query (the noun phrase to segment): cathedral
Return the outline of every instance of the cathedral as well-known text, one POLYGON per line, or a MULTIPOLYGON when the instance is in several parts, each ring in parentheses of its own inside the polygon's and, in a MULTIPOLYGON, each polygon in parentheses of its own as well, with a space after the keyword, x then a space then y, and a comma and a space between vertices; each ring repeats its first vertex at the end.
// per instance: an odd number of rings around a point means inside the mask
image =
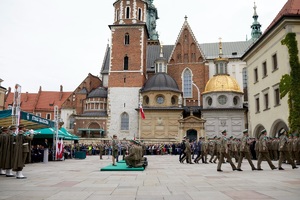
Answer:
POLYGON ((184 17, 182 27, 174 44, 170 45, 162 45, 159 40, 159 36, 156 27, 156 22, 159 18, 157 10, 152 0, 117 0, 113 3, 114 9, 114 21, 109 26, 111 33, 111 42, 107 47, 99 77, 89 75, 78 87, 72 96, 82 96, 80 101, 76 98, 77 104, 81 103, 80 109, 71 110, 71 99, 63 106, 62 115, 70 126, 74 126, 74 132, 83 136, 94 134, 109 138, 115 133, 120 138, 130 139, 135 138, 148 142, 179 142, 185 135, 191 140, 196 140, 200 137, 210 138, 219 135, 221 131, 226 129, 229 136, 241 137, 243 129, 247 128, 247 74, 245 68, 247 64, 240 59, 246 50, 261 34, 260 25, 257 21, 256 6, 254 6, 254 11, 252 29, 252 38, 246 41, 230 42, 222 42, 199 44, 188 22, 188 18, 184 17), (142 111, 146 117, 140 116, 142 111), (98 87, 91 87, 97 83, 98 87), (94 80, 93 85, 90 80, 94 80))

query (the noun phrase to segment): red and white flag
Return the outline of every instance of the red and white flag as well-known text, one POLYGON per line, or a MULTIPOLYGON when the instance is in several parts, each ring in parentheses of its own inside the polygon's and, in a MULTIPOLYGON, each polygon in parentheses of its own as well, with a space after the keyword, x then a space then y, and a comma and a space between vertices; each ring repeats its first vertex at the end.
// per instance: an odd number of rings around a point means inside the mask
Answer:
POLYGON ((57 160, 61 160, 63 157, 63 142, 62 138, 59 142, 59 140, 57 140, 56 151, 56 156, 57 160))
POLYGON ((140 110, 141 118, 144 119, 145 119, 145 113, 144 113, 142 105, 140 105, 140 110))

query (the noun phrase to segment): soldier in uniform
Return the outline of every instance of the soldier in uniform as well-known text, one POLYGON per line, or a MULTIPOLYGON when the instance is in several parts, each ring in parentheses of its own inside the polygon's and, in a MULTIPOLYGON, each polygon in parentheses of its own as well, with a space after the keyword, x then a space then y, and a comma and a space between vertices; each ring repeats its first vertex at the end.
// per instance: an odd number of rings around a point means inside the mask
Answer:
POLYGON ((33 138, 33 134, 26 135, 25 132, 25 126, 21 124, 19 126, 19 131, 18 133, 15 137, 14 159, 13 166, 13 171, 16 171, 16 178, 19 179, 23 179, 27 177, 23 176, 23 175, 22 171, 24 166, 27 159, 28 158, 30 159, 29 153, 30 151, 30 146, 31 148, 30 142, 33 138))
POLYGON ((295 145, 294 150, 294 154, 296 165, 300 165, 300 140, 299 135, 298 133, 294 133, 295 142, 294 140, 295 145))
POLYGON ((243 136, 241 141, 240 150, 240 154, 238 162, 237 171, 244 171, 241 168, 242 161, 244 157, 248 160, 248 162, 250 165, 252 169, 252 170, 256 170, 256 169, 251 159, 250 152, 250 143, 251 143, 248 132, 248 129, 245 129, 243 132, 243 136))
POLYGON ((179 159, 180 163, 183 163, 186 158, 185 147, 186 149, 186 137, 184 137, 180 145, 181 152, 179 156, 179 159))
POLYGON ((104 159, 102 158, 103 156, 103 154, 105 150, 105 146, 103 142, 104 141, 101 141, 99 147, 99 152, 100 160, 104 159))
POLYGON ((201 139, 202 143, 201 148, 201 155, 199 159, 202 159, 202 163, 208 164, 207 160, 208 150, 209 152, 209 147, 208 143, 203 136, 201 139))
POLYGON ((118 144, 117 135, 113 135, 112 144, 112 165, 115 166, 116 166, 116 159, 118 155, 118 144))
POLYGON ((121 141, 121 149, 123 160, 125 159, 126 153, 127 151, 128 153, 128 144, 126 140, 126 138, 122 138, 124 139, 121 141))
POLYGON ((213 136, 215 137, 209 142, 209 145, 211 149, 211 156, 209 162, 212 163, 213 163, 214 157, 217 156, 217 144, 216 142, 217 136, 213 136))
POLYGON ((203 137, 199 137, 199 141, 196 143, 196 147, 195 148, 197 156, 196 157, 194 160, 194 163, 198 163, 199 165, 199 162, 201 154, 201 149, 202 143, 201 138, 203 137))
POLYGON ((6 175, 6 177, 14 177, 14 174, 12 173, 13 163, 13 150, 14 135, 13 135, 16 129, 16 127, 15 126, 11 126, 9 130, 7 127, 3 127, 2 130, 3 131, 2 136, 2 152, 0 156, 1 156, 0 168, 4 169, 3 170, 1 174, 6 175))
POLYGON ((261 167, 261 163, 263 160, 263 158, 265 158, 269 165, 272 170, 277 169, 273 164, 269 156, 269 152, 267 146, 267 135, 266 137, 267 131, 264 129, 263 128, 260 135, 258 145, 259 143, 259 154, 257 164, 257 170, 264 170, 261 167))
POLYGON ((4 148, 3 141, 3 137, 4 133, 3 132, 4 128, 6 128, 7 131, 7 127, 2 127, 0 129, 0 175, 5 175, 5 171, 2 167, 2 163, 1 165, 2 161, 3 153, 2 153, 4 148))
POLYGON ((223 131, 222 132, 221 142, 220 155, 220 159, 218 163, 217 170, 217 171, 222 172, 221 167, 221 166, 224 161, 224 157, 226 157, 228 162, 229 162, 231 166, 233 171, 237 170, 236 169, 236 167, 232 161, 232 160, 229 154, 227 141, 226 134, 227 136, 227 131, 225 130, 223 131))
POLYGON ((288 146, 287 148, 288 139, 286 135, 287 133, 285 129, 281 129, 279 133, 280 140, 280 144, 279 151, 280 152, 278 165, 278 169, 281 170, 285 170, 282 167, 282 163, 285 158, 290 164, 291 164, 293 169, 299 168, 297 167, 296 167, 295 163, 291 158, 289 153, 288 152, 288 146))
POLYGON ((185 148, 186 146, 184 153, 185 151, 187 163, 193 164, 191 160, 192 159, 191 155, 192 151, 191 145, 189 141, 189 138, 186 138, 186 140, 185 145, 186 143, 185 148))
POLYGON ((137 146, 137 142, 133 140, 130 140, 130 146, 128 154, 125 158, 125 161, 128 167, 135 167, 137 163, 139 163, 141 158, 140 156, 139 149, 138 151, 136 144, 137 146))

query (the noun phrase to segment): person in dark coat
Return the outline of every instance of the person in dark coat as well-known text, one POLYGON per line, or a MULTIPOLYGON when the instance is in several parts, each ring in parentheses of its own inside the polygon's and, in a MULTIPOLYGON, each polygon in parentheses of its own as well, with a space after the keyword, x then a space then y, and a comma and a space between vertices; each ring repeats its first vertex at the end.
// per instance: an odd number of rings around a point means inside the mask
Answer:
POLYGON ((25 162, 28 156, 30 160, 29 152, 30 154, 30 142, 33 138, 33 133, 28 134, 30 135, 25 134, 25 126, 21 124, 19 126, 19 131, 17 135, 15 137, 14 159, 13 166, 13 171, 16 171, 16 178, 19 179, 24 179, 27 177, 23 176, 22 170, 25 165, 25 162))
POLYGON ((12 167, 13 145, 13 133, 16 129, 16 127, 12 126, 11 125, 10 131, 7 127, 3 127, 2 130, 2 135, 1 139, 2 143, 1 148, 1 153, 0 157, 1 157, 0 167, 2 170, 1 169, 1 174, 6 175, 6 177, 13 177, 14 175, 12 172, 12 167))

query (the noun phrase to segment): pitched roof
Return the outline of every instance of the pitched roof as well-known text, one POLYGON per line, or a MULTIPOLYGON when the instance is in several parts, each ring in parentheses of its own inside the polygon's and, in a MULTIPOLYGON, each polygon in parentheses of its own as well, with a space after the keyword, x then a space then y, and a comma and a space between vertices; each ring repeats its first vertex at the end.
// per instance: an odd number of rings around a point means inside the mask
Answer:
MULTIPOLYGON (((31 112, 34 110, 36 99, 38 95, 37 93, 21 93, 21 105, 20 105, 22 110, 24 111, 31 112)), ((9 105, 13 105, 14 97, 14 93, 8 93, 8 95, 5 104, 5 108, 8 108, 9 105)))
POLYGON ((58 106, 60 108, 61 106, 65 101, 72 93, 73 92, 63 92, 57 91, 59 92, 51 91, 41 91, 35 110, 53 110, 54 106, 58 106))
POLYGON ((300 14, 300 1, 298 0, 288 0, 274 19, 265 31, 266 32, 270 29, 279 21, 284 17, 287 16, 299 16, 300 14))
MULTIPOLYGON (((253 42, 253 40, 249 40, 247 41, 227 42, 222 42, 223 57, 226 58, 240 58, 248 48, 253 42)), ((219 43, 203 43, 205 44, 200 44, 200 46, 203 51, 206 58, 207 59, 214 59, 218 57, 219 55, 219 43)))

